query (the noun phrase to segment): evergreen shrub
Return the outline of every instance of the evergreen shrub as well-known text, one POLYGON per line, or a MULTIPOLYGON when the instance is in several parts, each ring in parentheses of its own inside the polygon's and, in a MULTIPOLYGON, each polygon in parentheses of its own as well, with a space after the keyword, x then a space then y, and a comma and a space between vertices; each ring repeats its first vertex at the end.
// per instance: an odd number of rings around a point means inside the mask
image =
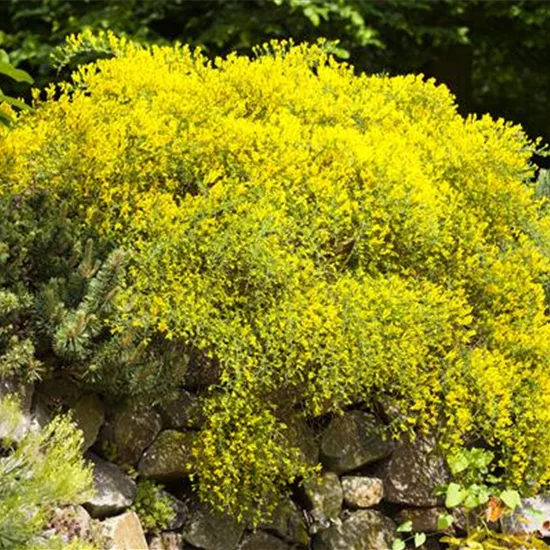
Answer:
MULTIPOLYGON (((143 47, 103 35, 113 55, 77 69, 71 81, 35 94, 34 112, 19 114, 16 124, 0 138, 0 193, 21 207, 43 195, 54 210, 63 208, 77 235, 95 235, 101 251, 122 251, 128 261, 101 325, 89 338, 98 344, 134 342, 136 351, 150 350, 154 361, 134 362, 130 352, 119 363, 78 358, 85 375, 89 366, 104 383, 124 372, 133 380, 130 390, 160 379, 183 385, 186 358, 219 376, 207 395, 204 425, 197 440, 195 473, 202 496, 225 510, 249 517, 290 482, 308 472, 286 439, 285 420, 291 414, 319 417, 359 402, 372 409, 381 403, 402 410, 394 430, 436 430, 442 447, 450 452, 465 445, 481 444, 494 450, 508 486, 535 489, 550 481, 550 331, 545 294, 549 264, 549 221, 545 215, 546 199, 537 198, 530 158, 537 145, 529 141, 519 127, 487 116, 460 118, 449 90, 419 76, 356 76, 352 68, 331 58, 322 47, 273 44, 260 50, 254 59, 233 55, 212 61, 185 46, 143 47), (148 366, 135 378, 131 373, 141 364, 148 366)), ((81 40, 73 38, 67 49, 78 52, 81 40)), ((19 252, 7 248, 7 263, 19 252)))

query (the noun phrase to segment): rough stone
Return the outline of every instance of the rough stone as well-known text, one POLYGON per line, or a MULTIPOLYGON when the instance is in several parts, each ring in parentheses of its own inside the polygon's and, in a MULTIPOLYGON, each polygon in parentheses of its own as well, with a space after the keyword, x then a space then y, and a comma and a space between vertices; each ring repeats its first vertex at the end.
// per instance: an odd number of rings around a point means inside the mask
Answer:
POLYGON ((69 506, 62 508, 55 508, 52 513, 48 526, 52 531, 52 533, 59 537, 66 543, 74 539, 85 539, 89 537, 92 527, 92 519, 86 510, 81 506, 69 506))
POLYGON ((127 512, 118 516, 107 519, 103 522, 103 536, 105 539, 106 547, 112 550, 149 550, 139 519, 137 515, 133 512, 127 512))
POLYGON ((335 417, 324 432, 321 444, 321 460, 327 469, 338 474, 349 472, 360 467, 382 459, 390 455, 392 451, 393 445, 391 441, 383 438, 381 426, 372 415, 359 411, 352 411, 341 416, 335 417))
POLYGON ((105 417, 105 413, 103 405, 100 399, 95 394, 86 394, 77 401, 73 409, 73 418, 78 427, 82 431, 83 437, 83 443, 82 448, 84 452, 91 447, 96 440, 100 429, 103 424, 105 417))
POLYGON ((300 452, 302 461, 313 466, 318 464, 319 460, 319 447, 316 441, 313 433, 303 418, 298 416, 293 416, 285 420, 287 427, 287 437, 290 445, 297 448, 300 452))
POLYGON ((339 517, 342 508, 343 498, 343 493, 339 478, 334 472, 325 472, 314 482, 310 482, 305 484, 306 497, 311 508, 311 515, 314 521, 327 528, 330 524, 330 521, 339 517))
POLYGON ((449 474, 444 461, 435 451, 435 440, 423 438, 418 438, 413 441, 403 439, 397 442, 393 453, 390 459, 378 469, 377 476, 383 479, 385 500, 394 503, 418 507, 435 507, 441 502, 441 498, 434 496, 437 486, 446 484, 449 479, 449 474))
POLYGON ((192 447, 194 434, 190 433, 179 432, 174 430, 167 430, 160 433, 151 446, 146 450, 138 464, 138 470, 141 475, 161 481, 168 481, 178 479, 188 475, 192 472, 192 447))
POLYGON ((307 546, 309 539, 308 530, 305 523, 304 518, 302 513, 293 501, 289 500, 280 504, 274 512, 272 518, 269 522, 261 523, 258 527, 263 530, 270 531, 289 542, 307 546))
POLYGON ((175 497, 170 493, 162 490, 162 495, 168 499, 172 508, 174 512, 174 517, 172 521, 167 525, 166 530, 173 531, 180 529, 183 526, 185 519, 189 513, 188 508, 186 504, 175 497))
POLYGON ((92 517, 97 518, 102 518, 107 516, 116 514, 132 505, 135 497, 137 489, 135 483, 117 466, 111 463, 105 461, 92 454, 88 454, 87 457, 93 463, 93 482, 95 493, 84 505, 92 517))
POLYGON ((190 548, 186 545, 184 546, 183 538, 181 534, 173 533, 162 533, 152 538, 149 544, 149 550, 182 550, 185 548, 190 548))
POLYGON ((254 533, 248 534, 241 543, 238 548, 238 550, 290 550, 290 546, 279 538, 263 531, 257 531, 254 533))
POLYGON ((443 507, 433 507, 431 508, 405 508, 398 514, 397 519, 400 524, 406 521, 412 521, 413 531, 424 532, 436 532, 441 530, 437 528, 438 519, 449 511, 443 507))
POLYGON ((72 379, 66 376, 55 376, 40 383, 37 387, 37 392, 44 400, 49 409, 53 411, 58 411, 63 406, 71 408, 75 405, 82 395, 84 391, 72 379))
POLYGON ((39 432, 42 429, 53 419, 54 415, 41 398, 38 395, 37 398, 33 401, 32 412, 33 419, 32 417, 33 424, 39 432))
POLYGON ((501 517, 502 530, 507 533, 537 533, 542 537, 550 537, 550 495, 544 494, 523 499, 522 502, 511 515, 501 517))
POLYGON ((390 519, 373 510, 359 510, 352 513, 343 521, 335 523, 329 528, 318 533, 313 540, 313 550, 390 550, 396 537, 395 532, 396 526, 390 519))
POLYGON ((170 429, 178 430, 187 429, 199 429, 204 422, 198 396, 184 390, 180 390, 176 398, 160 405, 160 410, 164 427, 170 429))
POLYGON ((356 508, 369 508, 380 503, 384 495, 382 480, 378 478, 361 476, 343 476, 341 482, 343 492, 344 500, 349 507, 356 508))
POLYGON ((152 409, 144 409, 134 405, 128 405, 116 412, 100 434, 100 441, 102 445, 106 444, 114 450, 114 454, 118 463, 135 466, 139 461, 144 451, 155 439, 161 430, 162 424, 160 415, 152 409))
POLYGON ((182 367, 180 371, 185 372, 185 380, 184 384, 186 388, 195 391, 200 391, 218 383, 221 375, 221 370, 218 361, 208 357, 205 352, 195 349, 188 355, 183 354, 181 358, 182 367))
POLYGON ((192 545, 205 550, 235 550, 244 530, 244 526, 239 524, 232 518, 228 516, 222 515, 212 510, 205 504, 194 502, 190 507, 190 511, 184 523, 182 533, 183 539, 192 545))

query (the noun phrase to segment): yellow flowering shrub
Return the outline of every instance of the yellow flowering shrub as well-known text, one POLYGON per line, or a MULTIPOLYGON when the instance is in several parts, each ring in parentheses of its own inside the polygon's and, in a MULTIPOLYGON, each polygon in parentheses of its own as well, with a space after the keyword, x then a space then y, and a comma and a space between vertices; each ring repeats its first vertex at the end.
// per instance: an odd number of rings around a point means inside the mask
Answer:
MULTIPOLYGON (((212 61, 186 47, 142 47, 107 37, 114 56, 79 68, 71 80, 36 96, 34 113, 19 115, 17 124, 0 138, 0 192, 5 195, 47 194, 51 200, 69 204, 70 215, 114 247, 124 247, 132 256, 125 290, 118 295, 120 310, 111 327, 118 335, 131 326, 148 327, 159 338, 179 343, 206 368, 219 369, 219 382, 211 388, 206 406, 206 422, 197 441, 195 470, 202 495, 219 506, 244 516, 306 470, 286 442, 284 417, 294 411, 311 419, 351 404, 391 402, 405 412, 399 427, 437 428, 443 446, 450 449, 481 439, 495 449, 510 484, 536 486, 550 481, 550 342, 544 290, 549 266, 549 222, 530 182, 533 172, 529 162, 534 146, 517 126, 487 117, 461 119, 449 90, 419 76, 356 76, 352 68, 325 55, 322 46, 270 45, 252 59, 233 55, 212 61)), ((79 49, 78 37, 68 47, 79 49)))

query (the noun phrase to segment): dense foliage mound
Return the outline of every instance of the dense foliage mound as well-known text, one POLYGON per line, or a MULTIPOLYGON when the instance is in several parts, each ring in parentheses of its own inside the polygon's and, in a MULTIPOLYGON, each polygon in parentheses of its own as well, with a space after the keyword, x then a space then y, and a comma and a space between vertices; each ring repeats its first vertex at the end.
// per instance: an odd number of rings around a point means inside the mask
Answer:
POLYGON ((43 369, 70 369, 91 383, 103 383, 107 391, 145 393, 185 383, 188 368, 200 385, 207 385, 206 422, 197 439, 195 469, 202 495, 228 510, 245 513, 306 470, 286 438, 285 425, 294 414, 313 419, 355 403, 374 409, 381 404, 402 410, 395 429, 435 429, 444 449, 481 442, 495 450, 509 485, 536 487, 550 481, 550 332, 545 303, 549 234, 544 201, 537 198, 529 159, 534 147, 518 127, 488 118, 460 118, 448 90, 420 77, 355 76, 351 68, 328 57, 321 46, 271 45, 253 59, 235 56, 211 61, 185 47, 144 48, 111 39, 114 56, 80 68, 69 82, 51 90, 0 139, 0 189, 5 218, 11 220, 11 229, 4 229, 3 284, 14 300, 28 296, 10 325, 26 332, 43 369), (89 259, 82 243, 92 236, 105 263, 101 266, 89 259))

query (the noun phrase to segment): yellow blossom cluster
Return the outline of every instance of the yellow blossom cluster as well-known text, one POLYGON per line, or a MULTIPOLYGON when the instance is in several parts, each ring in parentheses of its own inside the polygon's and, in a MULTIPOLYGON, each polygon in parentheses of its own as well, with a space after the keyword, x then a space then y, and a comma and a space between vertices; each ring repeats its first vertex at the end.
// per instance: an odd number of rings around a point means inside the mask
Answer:
POLYGON ((115 246, 123 246, 134 253, 126 291, 120 294, 121 313, 112 330, 123 330, 128 321, 152 327, 165 338, 178 340, 219 368, 220 378, 208 397, 206 423, 198 439, 196 470, 202 494, 224 508, 246 514, 281 485, 306 471, 285 441, 284 416, 293 412, 313 419, 354 403, 395 403, 403 413, 398 428, 436 429, 443 445, 451 448, 482 440, 496 450, 509 483, 537 485, 550 481, 550 340, 545 295, 548 267, 549 224, 541 201, 535 198, 529 161, 534 147, 518 127, 489 117, 460 118, 449 90, 419 76, 360 76, 325 53, 323 47, 271 44, 251 59, 235 55, 213 60, 184 46, 144 47, 109 38, 114 56, 77 69, 70 82, 49 89, 10 131, 0 137, 0 194, 43 193, 70 204, 71 214, 115 246))

